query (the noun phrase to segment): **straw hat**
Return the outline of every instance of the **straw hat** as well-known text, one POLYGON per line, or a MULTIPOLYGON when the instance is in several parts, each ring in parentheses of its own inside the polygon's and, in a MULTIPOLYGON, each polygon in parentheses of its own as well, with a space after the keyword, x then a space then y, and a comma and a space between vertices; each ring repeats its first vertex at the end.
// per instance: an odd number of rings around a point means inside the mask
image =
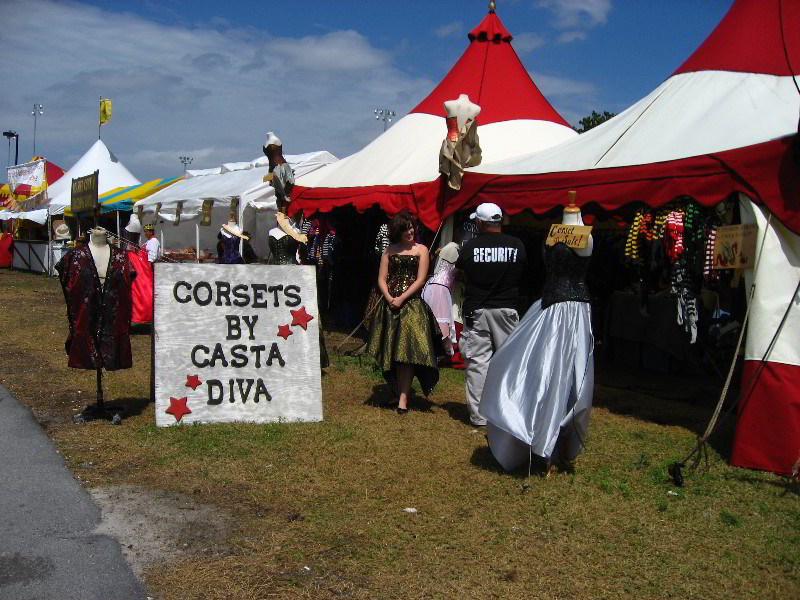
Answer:
POLYGON ((55 232, 55 240, 70 240, 71 238, 69 227, 64 223, 62 223, 56 227, 55 232))
POLYGON ((227 223, 222 225, 222 229, 226 232, 233 235, 245 240, 249 240, 250 238, 244 234, 241 228, 237 225, 235 221, 230 221, 227 223))
POLYGON ((129 221, 125 228, 126 231, 132 233, 141 233, 142 229, 142 226, 136 214, 131 214, 129 221))

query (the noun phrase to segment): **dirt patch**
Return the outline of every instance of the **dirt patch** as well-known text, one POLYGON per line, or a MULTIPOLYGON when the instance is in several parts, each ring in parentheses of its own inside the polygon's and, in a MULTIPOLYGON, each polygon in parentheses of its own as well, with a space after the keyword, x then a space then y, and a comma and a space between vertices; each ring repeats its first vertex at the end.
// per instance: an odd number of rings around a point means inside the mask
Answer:
POLYGON ((119 541, 124 555, 139 578, 151 567, 163 564, 187 554, 205 554, 226 555, 230 553, 230 548, 225 542, 232 530, 233 518, 217 508, 201 504, 186 496, 169 492, 147 490, 131 485, 120 485, 93 488, 89 491, 102 512, 102 520, 96 531, 114 537, 119 541))

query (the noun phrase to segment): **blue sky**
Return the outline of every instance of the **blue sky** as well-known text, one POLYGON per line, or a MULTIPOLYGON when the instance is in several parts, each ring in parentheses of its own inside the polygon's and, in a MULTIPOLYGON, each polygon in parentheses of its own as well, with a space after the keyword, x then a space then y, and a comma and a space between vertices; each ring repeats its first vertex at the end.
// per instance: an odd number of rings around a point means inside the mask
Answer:
MULTIPOLYGON (((360 149, 383 130, 370 114, 375 107, 392 107, 400 117, 420 101, 446 73, 468 45, 466 34, 488 12, 486 0, 381 2, 265 1, 222 2, 174 0, 81 2, 41 0, 0 0, 1 78, 6 84, 0 98, 0 127, 20 132, 20 161, 32 155, 33 118, 29 114, 34 101, 46 105, 37 127, 37 152, 68 169, 97 138, 97 101, 100 94, 114 101, 114 119, 103 130, 103 139, 134 175, 143 180, 180 174, 179 155, 193 156, 195 169, 258 157, 266 131, 275 130, 282 137, 287 154, 324 149, 342 157, 360 149)), ((705 39, 733 2, 727 0, 498 0, 497 14, 514 36, 513 46, 540 89, 572 125, 593 110, 619 112, 655 88, 705 39)))

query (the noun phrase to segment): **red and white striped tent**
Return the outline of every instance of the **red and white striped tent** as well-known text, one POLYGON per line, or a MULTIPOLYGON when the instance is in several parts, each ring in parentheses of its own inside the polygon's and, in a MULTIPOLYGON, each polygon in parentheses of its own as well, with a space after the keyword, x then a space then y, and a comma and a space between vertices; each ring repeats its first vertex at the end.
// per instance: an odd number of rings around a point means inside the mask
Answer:
POLYGON ((477 120, 483 161, 492 161, 548 148, 578 135, 552 107, 534 84, 511 45, 512 37, 495 13, 491 11, 469 34, 470 45, 440 84, 410 113, 360 151, 299 179, 293 195, 292 212, 302 209, 307 216, 316 211, 327 212, 336 207, 351 204, 362 211, 376 204, 391 215, 405 208, 417 215, 428 228, 435 229, 439 223, 439 150, 447 132, 443 103, 465 93, 482 108, 477 120))
MULTIPOLYGON (((687 195, 706 207, 717 203, 735 191, 741 193, 743 221, 759 223, 759 247, 764 239, 747 337, 733 464, 788 474, 800 456, 800 301, 796 295, 800 276, 800 87, 800 0, 737 0, 705 42, 667 79, 650 94, 619 115, 583 135, 544 152, 481 165, 465 173, 460 193, 442 207, 441 218, 481 202, 492 201, 512 213, 527 209, 540 213, 565 203, 566 190, 577 190, 578 204, 594 203, 609 211, 634 201, 657 207, 680 195, 687 195)), ((745 275, 751 283, 754 271, 748 270, 745 275)))

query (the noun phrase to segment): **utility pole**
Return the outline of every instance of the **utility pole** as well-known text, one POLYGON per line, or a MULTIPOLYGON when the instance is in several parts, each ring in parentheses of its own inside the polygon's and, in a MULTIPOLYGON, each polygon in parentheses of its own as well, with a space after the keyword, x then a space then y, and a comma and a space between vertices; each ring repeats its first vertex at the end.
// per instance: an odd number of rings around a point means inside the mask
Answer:
POLYGON ((33 156, 36 156, 36 139, 37 117, 43 114, 43 105, 34 103, 31 115, 34 116, 34 121, 33 144, 33 156))
POLYGON ((182 164, 183 164, 184 176, 185 176, 187 168, 187 165, 190 165, 193 161, 193 157, 184 156, 180 156, 179 159, 182 164))
POLYGON ((375 120, 383 120, 384 128, 383 126, 384 132, 388 129, 388 124, 391 123, 392 119, 396 115, 395 111, 387 108, 385 109, 374 109, 375 120))

